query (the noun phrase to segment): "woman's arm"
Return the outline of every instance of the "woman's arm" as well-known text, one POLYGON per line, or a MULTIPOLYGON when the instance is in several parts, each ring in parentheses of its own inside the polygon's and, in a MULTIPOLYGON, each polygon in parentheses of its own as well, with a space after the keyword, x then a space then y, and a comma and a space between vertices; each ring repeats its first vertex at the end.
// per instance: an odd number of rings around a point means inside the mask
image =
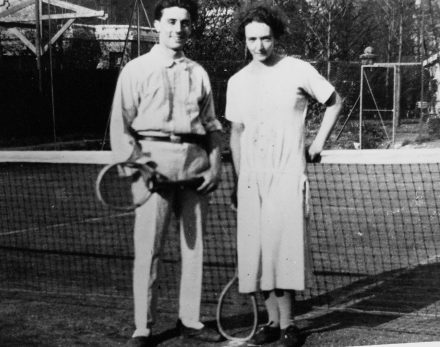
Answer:
POLYGON ((197 190, 202 193, 206 194, 216 190, 221 179, 221 148, 222 132, 218 130, 219 131, 212 131, 207 133, 207 149, 210 168, 203 173, 204 182, 199 186, 197 190))
POLYGON ((241 123, 232 122, 232 125, 230 139, 230 148, 231 148, 233 164, 235 169, 236 174, 238 177, 240 170, 241 147, 240 143, 242 133, 244 129, 244 125, 241 123))
POLYGON ((329 99, 325 104, 326 108, 319 130, 314 140, 309 149, 309 153, 312 160, 321 153, 324 147, 325 143, 331 132, 338 118, 340 112, 342 108, 342 100, 336 91, 334 92, 329 99))

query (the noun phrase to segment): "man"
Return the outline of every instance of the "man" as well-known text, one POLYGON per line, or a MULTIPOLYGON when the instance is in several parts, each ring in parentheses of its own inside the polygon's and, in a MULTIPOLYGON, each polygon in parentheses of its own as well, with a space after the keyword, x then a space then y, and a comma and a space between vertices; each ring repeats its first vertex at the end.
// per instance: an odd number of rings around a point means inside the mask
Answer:
MULTIPOLYGON (((172 180, 203 177, 204 181, 196 190, 188 189, 167 191, 153 196, 142 206, 136 210, 134 233, 135 256, 134 265, 134 304, 136 329, 131 340, 131 346, 147 346, 152 344, 152 324, 154 320, 156 295, 156 282, 160 252, 172 212, 178 216, 180 223, 182 270, 180 289, 178 326, 183 336, 213 342, 220 340, 220 335, 199 322, 202 278, 202 264, 203 252, 202 235, 205 224, 208 201, 207 194, 216 188, 220 179, 220 138, 221 126, 215 115, 211 87, 207 73, 200 65, 185 57, 183 49, 190 35, 193 22, 197 19, 197 4, 192 0, 161 0, 156 4, 154 25, 159 34, 159 43, 152 48, 150 52, 129 62, 120 73, 114 98, 111 119, 111 145, 116 160, 136 159, 141 158, 154 162, 158 171, 172 180)), ((136 195, 136 185, 143 182, 135 182, 133 190, 136 195)))

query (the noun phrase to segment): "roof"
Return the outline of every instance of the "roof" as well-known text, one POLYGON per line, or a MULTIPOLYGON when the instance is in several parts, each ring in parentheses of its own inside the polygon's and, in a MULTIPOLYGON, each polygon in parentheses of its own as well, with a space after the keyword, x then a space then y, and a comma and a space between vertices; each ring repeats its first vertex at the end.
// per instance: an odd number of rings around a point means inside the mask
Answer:
MULTIPOLYGON (((95 39, 103 41, 116 41, 135 40, 137 36, 137 28, 138 27, 134 26, 115 24, 91 25, 83 24, 73 24, 66 32, 65 37, 70 38, 75 30, 88 30, 93 33, 95 39), (127 34, 127 32, 130 27, 130 30, 127 34)), ((139 27, 140 37, 141 41, 152 42, 158 42, 158 33, 154 28, 141 26, 139 27)))
MULTIPOLYGON (((56 19, 65 19, 88 18, 98 17, 105 19, 106 15, 104 11, 98 11, 82 6, 59 0, 41 0, 42 6, 41 20, 56 19)), ((7 26, 15 26, 15 27, 35 25, 35 0, 9 0, 6 6, 0 6, 0 25, 7 26)))

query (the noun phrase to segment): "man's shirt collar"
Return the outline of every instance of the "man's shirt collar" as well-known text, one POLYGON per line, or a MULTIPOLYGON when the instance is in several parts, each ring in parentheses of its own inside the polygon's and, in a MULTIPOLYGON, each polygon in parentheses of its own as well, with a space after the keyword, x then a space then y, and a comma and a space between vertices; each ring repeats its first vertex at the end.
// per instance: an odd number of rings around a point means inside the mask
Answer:
POLYGON ((172 67, 175 63, 179 63, 183 62, 187 59, 182 51, 182 55, 178 58, 174 59, 169 56, 169 54, 167 54, 166 49, 159 44, 155 44, 151 50, 151 52, 156 60, 165 67, 172 67))

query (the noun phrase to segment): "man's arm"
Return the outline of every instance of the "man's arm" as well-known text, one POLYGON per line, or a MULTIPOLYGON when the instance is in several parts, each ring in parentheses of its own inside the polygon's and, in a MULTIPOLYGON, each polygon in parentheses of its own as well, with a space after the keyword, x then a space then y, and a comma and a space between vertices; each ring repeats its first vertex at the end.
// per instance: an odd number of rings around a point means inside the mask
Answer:
POLYGON ((136 97, 132 91, 131 80, 125 70, 123 70, 119 77, 115 91, 112 106, 110 124, 110 140, 113 156, 115 161, 123 161, 137 158, 140 154, 140 149, 130 131, 130 124, 137 114, 137 106, 136 97))
POLYGON ((237 191, 237 186, 238 182, 237 182, 240 171, 241 149, 241 139, 242 133, 244 129, 244 125, 242 123, 232 122, 231 134, 230 139, 230 146, 232 155, 234 174, 234 182, 233 191, 231 195, 231 208, 236 210, 238 206, 237 191))
POLYGON ((329 99, 325 104, 326 108, 319 130, 314 140, 309 149, 309 153, 312 160, 321 153, 324 147, 325 143, 331 132, 338 118, 340 112, 342 108, 342 101, 340 97, 337 92, 334 92, 329 99))

